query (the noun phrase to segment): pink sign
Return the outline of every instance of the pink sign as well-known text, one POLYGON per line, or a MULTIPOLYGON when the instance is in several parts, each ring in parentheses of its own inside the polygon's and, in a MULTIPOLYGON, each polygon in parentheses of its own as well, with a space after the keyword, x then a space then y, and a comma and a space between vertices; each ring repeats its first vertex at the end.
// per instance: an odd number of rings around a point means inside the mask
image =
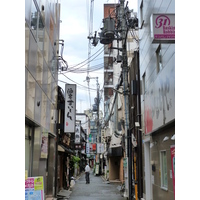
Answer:
POLYGON ((44 192, 43 181, 43 177, 28 177, 25 181, 25 200, 44 200, 44 192))
POLYGON ((151 35, 154 39, 153 43, 157 42, 161 42, 160 41, 166 42, 175 41, 175 14, 152 14, 151 19, 151 35))
POLYGON ((25 189, 33 189, 34 191, 34 178, 30 178, 29 176, 29 178, 25 180, 25 189))
POLYGON ((171 146, 170 148, 171 152, 171 158, 172 172, 173 183, 174 195, 174 200, 175 198, 175 146, 171 146))

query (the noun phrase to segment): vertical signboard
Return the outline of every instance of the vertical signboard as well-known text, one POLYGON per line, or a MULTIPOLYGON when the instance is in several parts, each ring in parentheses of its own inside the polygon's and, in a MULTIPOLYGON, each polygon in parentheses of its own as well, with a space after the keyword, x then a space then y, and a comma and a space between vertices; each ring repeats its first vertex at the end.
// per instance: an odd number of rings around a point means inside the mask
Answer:
POLYGON ((64 128, 64 132, 66 133, 70 133, 75 132, 75 120, 76 102, 76 85, 74 84, 66 84, 65 87, 65 115, 64 128))
POLYGON ((42 134, 41 149, 41 158, 47 158, 48 154, 48 133, 44 132, 42 134))
POLYGON ((102 143, 97 143, 97 153, 102 154, 100 153, 104 153, 104 144, 102 143))
POLYGON ((90 154, 90 144, 88 143, 86 143, 86 154, 90 154))
POLYGON ((150 19, 151 29, 151 36, 153 39, 153 43, 161 43, 159 42, 168 43, 174 43, 175 41, 175 14, 170 14, 166 13, 168 14, 152 14, 150 19))
POLYGON ((170 145, 171 154, 171 158, 172 172, 173 185, 174 195, 174 200, 175 198, 175 147, 173 144, 171 147, 170 145))
POLYGON ((80 122, 76 122, 76 123, 75 127, 76 125, 75 132, 75 144, 79 144, 80 142, 80 133, 81 129, 80 131, 81 127, 80 122))

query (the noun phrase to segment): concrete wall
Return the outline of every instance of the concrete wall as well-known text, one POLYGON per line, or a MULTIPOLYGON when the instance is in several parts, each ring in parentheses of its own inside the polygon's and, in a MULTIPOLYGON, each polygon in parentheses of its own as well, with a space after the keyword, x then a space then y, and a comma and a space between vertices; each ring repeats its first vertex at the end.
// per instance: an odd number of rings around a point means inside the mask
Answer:
POLYGON ((119 175, 120 163, 119 157, 110 157, 109 160, 109 180, 114 180, 119 179, 119 175))
POLYGON ((171 177, 171 161, 170 146, 175 145, 175 141, 171 140, 171 136, 175 133, 175 126, 173 122, 175 119, 175 44, 171 43, 152 43, 152 39, 150 35, 150 16, 154 13, 175 13, 175 0, 159 1, 161 0, 138 0, 138 4, 139 34, 140 73, 141 89, 141 105, 142 119, 143 141, 149 140, 148 145, 154 144, 153 148, 148 147, 150 150, 150 180, 148 180, 153 185, 148 188, 145 188, 145 181, 147 181, 147 172, 145 169, 145 159, 144 150, 143 153, 144 187, 143 188, 144 198, 147 200, 156 199, 163 200, 174 199, 173 188, 173 181, 171 177), (167 190, 161 189, 161 179, 160 172, 161 168, 160 163, 160 150, 166 150, 167 160, 167 166, 168 186, 167 190), (156 51, 158 48, 161 44, 162 69, 158 72, 157 68, 157 62, 156 51), (146 195, 146 189, 151 190, 152 197, 146 195), (163 142, 164 136, 168 136, 169 140, 163 142), (155 171, 152 170, 152 164, 155 164, 155 171), (172 124, 169 129, 168 124, 172 124))
POLYGON ((152 187, 153 191, 153 199, 166 199, 166 200, 170 199, 174 199, 173 182, 172 173, 172 169, 171 156, 170 147, 171 145, 175 145, 174 141, 170 139, 171 138, 174 133, 175 135, 175 127, 171 127, 173 128, 166 129, 159 133, 153 136, 152 135, 151 142, 156 142, 154 146, 151 149, 151 167, 153 163, 154 165, 155 163, 155 171, 152 170, 152 176, 154 180, 153 181, 152 187), (161 188, 161 168, 160 157, 160 153, 162 150, 166 150, 167 158, 167 174, 168 186, 167 190, 161 188), (167 141, 163 142, 164 137, 165 137, 168 136, 169 138, 167 141))

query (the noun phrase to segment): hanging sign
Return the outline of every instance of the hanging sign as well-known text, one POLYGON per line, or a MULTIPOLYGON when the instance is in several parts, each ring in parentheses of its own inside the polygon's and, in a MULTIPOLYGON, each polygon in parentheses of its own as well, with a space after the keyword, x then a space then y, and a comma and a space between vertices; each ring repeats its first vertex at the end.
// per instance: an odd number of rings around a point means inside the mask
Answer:
POLYGON ((76 118, 75 120, 76 103, 76 85, 74 84, 66 84, 65 87, 65 111, 64 128, 64 132, 67 133, 74 133, 75 131, 75 124, 76 118))
POLYGON ((102 154, 100 153, 104 153, 104 144, 102 143, 97 143, 97 153, 102 154))
POLYGON ((80 136, 81 126, 80 122, 77 122, 75 126, 75 144, 79 144, 80 142, 80 136))
POLYGON ((86 154, 90 154, 90 144, 88 143, 86 143, 86 154))

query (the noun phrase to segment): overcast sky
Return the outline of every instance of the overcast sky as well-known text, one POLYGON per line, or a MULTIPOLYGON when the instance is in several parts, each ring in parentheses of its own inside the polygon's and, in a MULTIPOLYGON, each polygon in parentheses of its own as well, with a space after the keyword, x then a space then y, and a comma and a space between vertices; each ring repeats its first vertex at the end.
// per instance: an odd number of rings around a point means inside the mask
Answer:
MULTIPOLYGON (((67 61, 69 68, 82 62, 88 59, 88 44, 89 40, 87 38, 89 34, 89 24, 90 6, 91 0, 76 0, 70 1, 64 0, 60 0, 61 6, 61 14, 60 35, 60 39, 64 39, 64 47, 63 58, 67 61)), ((84 80, 86 80, 87 73, 74 73, 64 72, 65 76, 63 75, 59 75, 59 84, 65 92, 65 83, 74 84, 74 82, 86 87, 77 86, 77 98, 76 109, 80 112, 85 112, 83 111, 90 108, 89 93, 87 89, 88 83, 84 80)), ((103 3, 118 3, 118 0, 94 0, 93 15, 93 32, 100 32, 100 28, 104 25, 102 23, 103 15, 103 3)), ((103 87, 103 69, 98 71, 88 73, 90 78, 95 78, 90 80, 89 88, 97 89, 95 76, 97 77, 100 85, 100 89, 104 88, 103 87)), ((96 65, 103 64, 103 51, 100 55, 90 62, 89 66, 90 68, 96 65)), ((128 4, 129 9, 134 9, 134 12, 137 12, 137 0, 130 0, 128 4)), ((91 56, 103 48, 102 44, 98 43, 97 47, 92 47, 91 52, 91 56)), ((94 104, 94 99, 97 95, 97 91, 90 89, 91 105, 94 104)), ((85 61, 81 66, 85 64, 81 69, 87 69, 88 65, 85 61)), ((101 100, 100 109, 103 110, 103 100, 101 100)))

